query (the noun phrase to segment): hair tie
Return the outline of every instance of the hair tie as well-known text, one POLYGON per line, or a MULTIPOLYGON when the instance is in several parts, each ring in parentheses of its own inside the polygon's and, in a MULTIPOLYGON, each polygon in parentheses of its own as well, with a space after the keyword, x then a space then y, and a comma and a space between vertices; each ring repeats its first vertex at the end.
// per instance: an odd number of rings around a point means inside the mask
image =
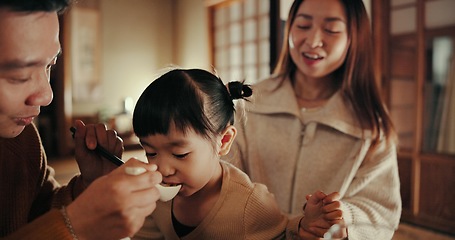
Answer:
POLYGON ((231 99, 243 99, 252 95, 252 90, 250 86, 251 85, 244 84, 244 82, 234 81, 228 83, 228 91, 231 97, 231 99))

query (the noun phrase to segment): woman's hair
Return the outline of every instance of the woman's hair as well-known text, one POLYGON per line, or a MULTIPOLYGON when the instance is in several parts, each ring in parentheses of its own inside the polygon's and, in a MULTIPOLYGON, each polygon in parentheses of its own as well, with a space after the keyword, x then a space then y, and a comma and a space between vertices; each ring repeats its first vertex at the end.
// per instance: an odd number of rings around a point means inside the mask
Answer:
POLYGON ((12 11, 23 12, 32 12, 39 11, 52 12, 56 12, 60 13, 62 12, 73 3, 73 0, 0 0, 0 7, 5 7, 11 9, 12 11))
POLYGON ((155 134, 167 134, 171 126, 184 133, 189 129, 193 129, 198 134, 206 138, 211 139, 221 132, 229 125, 234 123, 234 99, 244 99, 252 94, 252 89, 247 85, 242 82, 230 82, 226 88, 221 79, 213 74, 207 71, 199 69, 174 69, 161 76, 150 84, 144 91, 140 97, 135 107, 133 115, 133 126, 135 134, 139 137, 144 137, 155 134))
MULTIPOLYGON (((362 128, 372 130, 375 142, 377 143, 382 133, 388 139, 396 140, 396 135, 391 118, 388 113, 380 94, 375 72, 374 55, 372 44, 372 37, 369 19, 364 5, 362 0, 339 0, 345 7, 347 18, 348 35, 350 43, 345 62, 335 72, 336 79, 343 79, 339 84, 339 88, 343 97, 351 103, 362 128)), ((290 30, 295 18, 300 5, 305 0, 295 0, 291 7, 285 27, 283 44, 278 62, 274 70, 274 75, 279 76, 283 79, 288 76, 292 76, 296 70, 296 66, 290 56, 288 43, 290 30)))

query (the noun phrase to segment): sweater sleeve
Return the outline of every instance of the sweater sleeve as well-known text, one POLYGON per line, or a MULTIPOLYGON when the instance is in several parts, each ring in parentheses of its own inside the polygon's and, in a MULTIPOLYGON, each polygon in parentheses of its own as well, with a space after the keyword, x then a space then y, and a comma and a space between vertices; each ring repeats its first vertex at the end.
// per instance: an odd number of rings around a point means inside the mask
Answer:
POLYGON ((268 191, 266 186, 262 184, 253 184, 255 185, 245 207, 244 218, 245 235, 247 239, 284 239, 285 237, 286 226, 288 222, 287 218, 280 210, 276 202, 274 195, 268 191))
POLYGON ((391 239, 394 232, 398 227, 401 214, 401 207, 400 184, 398 172, 398 167, 395 146, 381 142, 371 154, 369 158, 365 159, 348 189, 344 197, 341 201, 342 205, 343 216, 348 228, 348 236, 350 240, 363 239, 391 239))
POLYGON ((80 175, 77 175, 72 178, 68 184, 59 188, 55 191, 54 198, 52 204, 53 207, 60 208, 60 207, 65 205, 65 206, 72 202, 79 194, 83 192, 85 188, 81 178, 80 175))
MULTIPOLYGON (((37 190, 38 193, 35 199, 32 207, 30 212, 31 220, 43 214, 51 208, 60 208, 61 206, 65 206, 69 204, 85 189, 83 185, 82 181, 79 175, 74 176, 68 184, 64 186, 62 186, 58 183, 54 177, 55 173, 54 169, 48 165, 46 156, 45 151, 41 143, 41 140, 39 140, 40 147, 40 151, 42 162, 40 169, 40 176, 38 181, 37 190)), ((37 133, 38 139, 40 135, 37 133)))
POLYGON ((286 239, 296 239, 299 233, 300 221, 303 217, 303 214, 302 216, 292 217, 289 221, 286 228, 286 239))
POLYGON ((35 220, 16 231, 12 234, 2 239, 6 240, 19 239, 27 239, 44 240, 51 239, 72 240, 73 238, 71 234, 65 224, 64 218, 61 214, 58 209, 53 209, 35 220))

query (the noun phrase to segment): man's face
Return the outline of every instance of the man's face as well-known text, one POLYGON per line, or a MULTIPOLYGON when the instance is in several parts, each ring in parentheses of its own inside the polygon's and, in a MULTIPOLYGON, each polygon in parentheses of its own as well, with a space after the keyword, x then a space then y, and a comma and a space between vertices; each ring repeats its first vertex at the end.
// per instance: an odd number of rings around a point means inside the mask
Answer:
POLYGON ((60 45, 58 37, 59 31, 58 17, 56 13, 38 12, 33 13, 19 12, 13 12, 4 8, 0 8, 0 120, 0 138, 11 138, 15 137, 21 133, 26 125, 30 124, 34 118, 40 113, 40 107, 50 104, 53 97, 52 90, 49 81, 50 70, 51 66, 55 64, 56 58, 60 51, 60 45))

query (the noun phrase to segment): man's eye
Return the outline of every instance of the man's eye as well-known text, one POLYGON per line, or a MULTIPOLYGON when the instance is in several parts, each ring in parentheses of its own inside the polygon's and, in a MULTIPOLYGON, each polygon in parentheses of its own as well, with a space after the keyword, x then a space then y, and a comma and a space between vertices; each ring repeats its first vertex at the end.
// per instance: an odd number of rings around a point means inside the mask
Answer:
POLYGON ((7 80, 9 83, 13 84, 17 84, 24 83, 31 79, 31 77, 32 73, 29 71, 21 69, 17 70, 11 71, 8 71, 4 74, 2 74, 2 78, 7 80))
POLYGON ((11 77, 9 81, 14 84, 18 84, 27 82, 30 78, 26 77, 11 77))
POLYGON ((189 153, 184 153, 186 154, 174 154, 175 157, 181 159, 187 158, 185 157, 188 156, 189 153))

